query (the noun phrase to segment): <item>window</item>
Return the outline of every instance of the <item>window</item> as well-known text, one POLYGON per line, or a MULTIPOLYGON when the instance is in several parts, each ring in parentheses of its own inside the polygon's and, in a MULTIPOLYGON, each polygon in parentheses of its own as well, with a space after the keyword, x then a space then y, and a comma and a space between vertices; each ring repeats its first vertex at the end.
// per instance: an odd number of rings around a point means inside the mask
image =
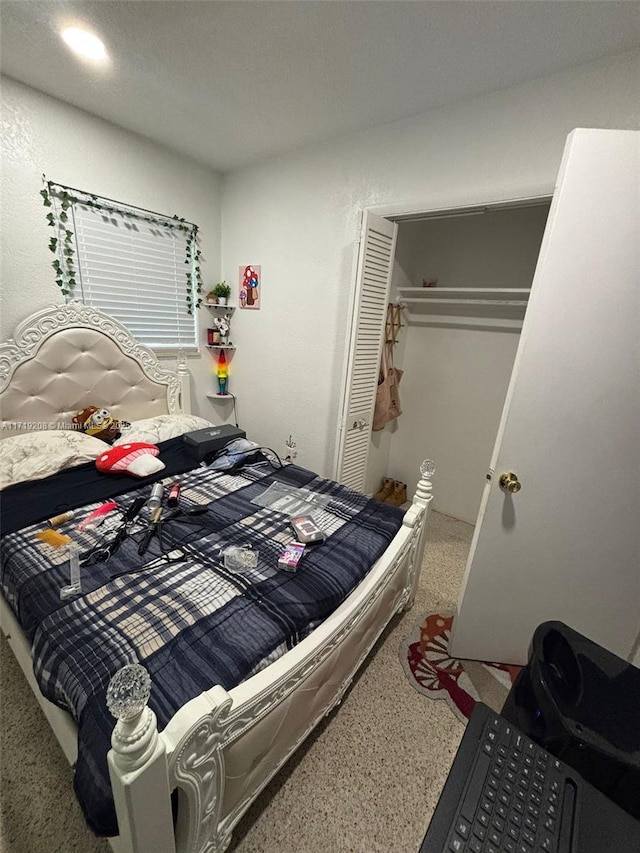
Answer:
POLYGON ((197 327, 193 308, 200 304, 199 251, 197 247, 197 227, 192 224, 50 183, 48 189, 52 210, 48 217, 49 223, 58 232, 49 245, 58 258, 53 264, 59 286, 68 298, 78 299, 107 313, 124 324, 139 341, 157 352, 197 349, 197 327))

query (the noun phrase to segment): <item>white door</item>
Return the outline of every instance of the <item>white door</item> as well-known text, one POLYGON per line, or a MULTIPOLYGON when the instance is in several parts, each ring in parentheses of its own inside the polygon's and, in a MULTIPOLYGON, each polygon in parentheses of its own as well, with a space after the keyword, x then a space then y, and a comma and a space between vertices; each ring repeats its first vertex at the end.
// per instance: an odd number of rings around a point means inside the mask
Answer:
POLYGON ((524 664, 534 629, 545 620, 558 619, 624 658, 630 657, 640 630, 640 219, 639 215, 640 133, 631 131, 575 130, 568 138, 543 241, 491 466, 491 479, 485 490, 454 623, 449 652, 456 657, 524 664), (512 494, 500 487, 501 474, 515 473, 522 489, 512 494))
POLYGON ((364 487, 376 391, 378 382, 383 335, 397 233, 397 225, 366 210, 362 218, 355 283, 352 295, 350 333, 345 369, 343 405, 339 426, 334 479, 361 492, 364 487))

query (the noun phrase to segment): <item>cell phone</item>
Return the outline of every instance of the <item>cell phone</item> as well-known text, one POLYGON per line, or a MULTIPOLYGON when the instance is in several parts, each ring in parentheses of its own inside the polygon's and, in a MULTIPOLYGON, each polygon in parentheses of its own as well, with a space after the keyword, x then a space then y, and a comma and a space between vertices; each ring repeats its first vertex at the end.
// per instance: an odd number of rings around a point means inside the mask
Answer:
POLYGON ((321 542, 326 538, 326 534, 316 523, 311 515, 302 515, 291 519, 290 523, 296 535, 297 541, 306 544, 313 544, 321 542))

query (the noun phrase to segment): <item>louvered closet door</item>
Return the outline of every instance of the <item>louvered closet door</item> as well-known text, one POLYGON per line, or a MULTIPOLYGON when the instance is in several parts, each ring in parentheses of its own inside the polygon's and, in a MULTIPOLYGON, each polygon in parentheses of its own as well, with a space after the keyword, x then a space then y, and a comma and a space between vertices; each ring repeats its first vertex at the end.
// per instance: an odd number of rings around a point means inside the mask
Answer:
POLYGON ((340 482, 357 490, 363 490, 366 471, 376 390, 378 382, 383 333, 396 241, 397 225, 366 210, 362 222, 357 270, 351 314, 352 319, 339 435, 335 478, 340 482))

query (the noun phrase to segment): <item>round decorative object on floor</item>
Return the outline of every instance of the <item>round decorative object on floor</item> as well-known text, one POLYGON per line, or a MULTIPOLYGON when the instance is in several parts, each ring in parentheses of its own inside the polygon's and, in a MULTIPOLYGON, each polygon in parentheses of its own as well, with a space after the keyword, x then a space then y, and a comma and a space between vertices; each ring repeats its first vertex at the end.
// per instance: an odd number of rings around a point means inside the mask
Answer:
POLYGON ((416 626, 410 638, 402 643, 400 657, 408 679, 414 688, 430 699, 445 699, 453 712, 463 723, 469 718, 477 701, 482 701, 499 713, 512 685, 522 666, 462 660, 449 657, 448 646, 453 618, 452 614, 429 613, 423 621, 416 626))

